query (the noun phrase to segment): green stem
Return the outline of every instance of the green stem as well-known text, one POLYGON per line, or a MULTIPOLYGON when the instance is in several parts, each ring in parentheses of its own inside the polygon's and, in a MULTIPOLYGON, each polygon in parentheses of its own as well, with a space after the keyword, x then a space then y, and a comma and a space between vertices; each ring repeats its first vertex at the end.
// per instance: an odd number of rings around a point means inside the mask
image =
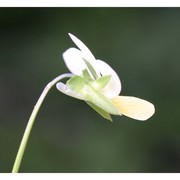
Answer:
POLYGON ((18 173, 21 163, 25 150, 33 125, 38 112, 42 104, 42 103, 46 96, 49 91, 56 83, 65 78, 69 78, 73 76, 72 74, 68 73, 64 74, 63 74, 57 77, 47 84, 47 85, 44 89, 37 102, 35 106, 30 117, 24 133, 19 149, 17 154, 16 157, 12 171, 12 173, 18 173))

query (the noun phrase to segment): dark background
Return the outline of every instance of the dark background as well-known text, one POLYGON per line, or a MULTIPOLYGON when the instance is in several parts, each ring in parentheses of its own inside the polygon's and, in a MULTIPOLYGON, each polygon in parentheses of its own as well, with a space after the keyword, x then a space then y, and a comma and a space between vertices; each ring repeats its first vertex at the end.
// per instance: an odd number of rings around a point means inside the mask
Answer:
POLYGON ((15 157, 26 125, 34 105, 46 84, 55 77, 68 71, 62 59, 62 53, 68 48, 74 45, 66 33, 72 32, 88 46, 96 57, 105 61, 112 66, 119 75, 122 83, 122 95, 133 95, 148 100, 156 106, 156 114, 147 121, 143 122, 120 116, 113 116, 113 123, 104 119, 83 102, 61 94, 55 87, 51 90, 44 102, 34 125, 21 167, 20 172, 180 172, 180 71, 180 8, 175 8, 0 8, 0 15, 0 172, 11 172, 15 157))

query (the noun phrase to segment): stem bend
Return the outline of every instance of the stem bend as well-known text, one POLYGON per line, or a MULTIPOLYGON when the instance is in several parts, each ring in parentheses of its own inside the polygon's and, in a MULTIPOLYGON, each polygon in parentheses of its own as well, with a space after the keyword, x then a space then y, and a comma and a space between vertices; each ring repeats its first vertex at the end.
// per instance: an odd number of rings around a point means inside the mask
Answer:
POLYGON ((56 83, 65 78, 69 78, 73 76, 74 75, 70 73, 66 73, 61 75, 60 75, 52 80, 52 81, 47 84, 40 96, 32 112, 27 125, 20 145, 16 157, 12 171, 12 173, 18 173, 21 163, 26 147, 31 131, 32 128, 36 117, 39 110, 46 96, 49 91, 56 83))

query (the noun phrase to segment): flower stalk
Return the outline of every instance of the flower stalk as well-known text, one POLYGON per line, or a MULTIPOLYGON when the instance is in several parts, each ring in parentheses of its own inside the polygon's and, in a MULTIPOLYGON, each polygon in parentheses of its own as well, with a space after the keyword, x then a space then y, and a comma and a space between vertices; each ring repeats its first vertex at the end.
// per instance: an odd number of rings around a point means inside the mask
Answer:
POLYGON ((12 173, 18 173, 22 160, 27 144, 32 128, 36 118, 38 112, 47 94, 52 87, 61 80, 65 78, 70 78, 74 75, 70 73, 67 73, 65 74, 60 75, 47 84, 39 98, 32 112, 27 125, 20 145, 16 157, 12 171, 12 173))

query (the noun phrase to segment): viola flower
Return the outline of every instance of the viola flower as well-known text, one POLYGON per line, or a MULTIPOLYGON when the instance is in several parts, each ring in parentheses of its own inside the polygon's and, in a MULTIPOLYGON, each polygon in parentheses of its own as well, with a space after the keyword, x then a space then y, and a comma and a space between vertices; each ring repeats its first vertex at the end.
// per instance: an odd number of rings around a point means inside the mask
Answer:
POLYGON ((32 111, 16 156, 16 158, 13 166, 12 173, 17 173, 19 170, 26 147, 30 134, 38 112, 47 94, 52 87, 56 84, 57 89, 63 93, 67 95, 84 101, 96 111, 103 117, 111 121, 111 115, 124 115, 132 118, 138 120, 146 120, 151 117, 155 113, 155 109, 153 104, 145 100, 139 98, 128 96, 119 96, 121 89, 121 83, 119 78, 117 74, 108 64, 101 60, 96 59, 91 52, 86 46, 86 45, 73 35, 69 33, 69 35, 73 42, 77 45, 79 49, 75 48, 70 48, 66 50, 63 54, 64 61, 67 67, 71 73, 62 74, 56 77, 48 83, 42 92, 32 111), (59 81, 65 78, 70 78, 65 84, 59 81))
POLYGON ((65 84, 61 82, 57 83, 56 86, 58 90, 67 95, 84 101, 95 110, 102 116, 107 119, 112 121, 110 114, 115 115, 124 115, 131 118, 138 120, 146 120, 151 117, 155 113, 155 109, 153 104, 145 100, 136 97, 128 96, 119 96, 121 89, 121 83, 119 78, 117 74, 108 64, 101 60, 96 59, 91 52, 86 46, 83 42, 73 35, 69 33, 69 36, 79 49, 75 48, 70 48, 66 50, 63 54, 63 58, 68 69, 74 75, 65 84))

